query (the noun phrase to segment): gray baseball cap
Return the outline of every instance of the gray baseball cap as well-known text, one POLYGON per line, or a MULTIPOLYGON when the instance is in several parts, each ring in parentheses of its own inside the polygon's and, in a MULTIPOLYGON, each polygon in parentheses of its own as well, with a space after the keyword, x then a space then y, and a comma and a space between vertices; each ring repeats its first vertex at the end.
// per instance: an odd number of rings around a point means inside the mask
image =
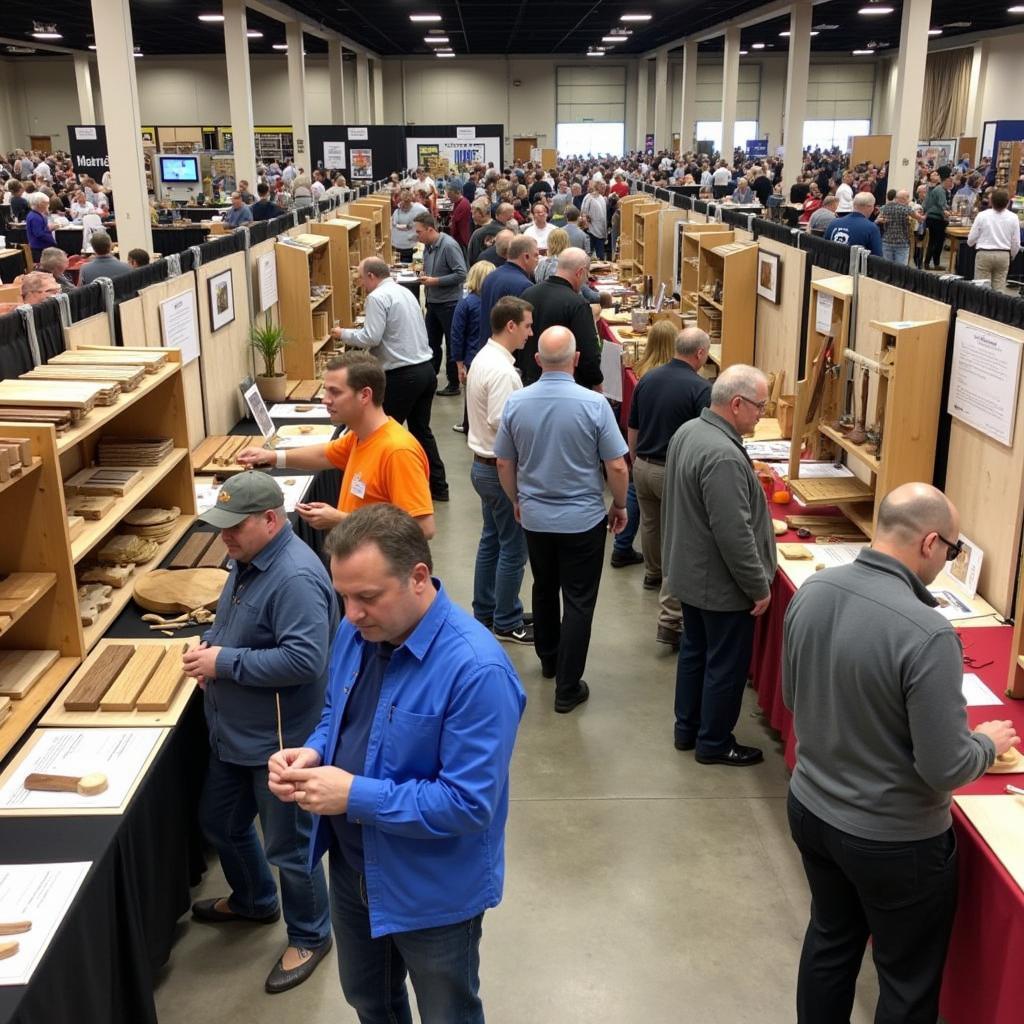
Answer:
POLYGON ((219 529, 226 529, 236 526, 251 514, 282 507, 284 503, 283 491, 273 477, 259 471, 245 471, 229 478, 220 489, 215 505, 198 517, 202 521, 219 529))

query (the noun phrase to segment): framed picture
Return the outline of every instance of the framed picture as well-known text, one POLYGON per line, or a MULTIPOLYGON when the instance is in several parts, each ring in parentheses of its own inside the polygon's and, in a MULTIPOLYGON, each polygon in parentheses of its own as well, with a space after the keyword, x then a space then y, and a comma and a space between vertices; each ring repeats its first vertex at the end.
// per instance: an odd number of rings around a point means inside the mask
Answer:
POLYGON ((215 332, 233 321, 235 316, 232 281, 232 271, 228 269, 208 279, 210 308, 211 331, 215 332))
POLYGON ((775 304, 779 303, 779 255, 759 249, 758 255, 757 276, 757 294, 775 304))

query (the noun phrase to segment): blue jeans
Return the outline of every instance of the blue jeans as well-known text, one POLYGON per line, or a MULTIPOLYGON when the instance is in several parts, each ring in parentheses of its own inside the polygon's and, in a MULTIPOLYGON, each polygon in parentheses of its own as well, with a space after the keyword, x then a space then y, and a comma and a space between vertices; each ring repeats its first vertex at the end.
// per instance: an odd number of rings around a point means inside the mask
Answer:
POLYGON ((884 259, 892 261, 901 265, 908 265, 910 249, 909 245, 891 245, 883 242, 882 246, 884 259))
POLYGON ((473 613, 479 621, 492 622, 495 629, 507 630, 523 625, 523 606, 519 597, 527 558, 527 547, 525 535, 514 514, 514 507, 502 489, 496 467, 474 461, 471 468, 471 483, 480 497, 483 520, 483 528, 477 551, 474 580, 473 613))
POLYGON ((479 952, 483 914, 456 924, 371 938, 365 876, 353 870, 333 848, 330 857, 330 887, 333 924, 338 950, 339 975, 345 1000, 355 1009, 361 1024, 412 1024, 413 1019, 405 976, 411 977, 422 1024, 484 1024, 483 1006, 479 996, 479 952))
POLYGON ((605 237, 599 237, 588 232, 591 244, 591 252, 597 259, 604 260, 606 255, 606 241, 605 237))
POLYGON ((632 476, 628 485, 626 501, 627 523, 624 529, 614 537, 613 546, 613 553, 625 554, 633 549, 633 544, 640 525, 640 509, 632 476))
POLYGON ((212 752, 199 810, 201 828, 218 853, 230 889, 229 905, 234 912, 259 918, 273 913, 278 908, 277 887, 269 864, 278 867, 281 884, 281 902, 290 944, 309 949, 322 945, 330 936, 328 893, 322 866, 318 863, 310 873, 306 866, 310 840, 311 815, 292 803, 281 802, 268 790, 266 766, 244 766, 223 762, 212 752), (253 821, 258 813, 265 845, 262 848, 253 821))

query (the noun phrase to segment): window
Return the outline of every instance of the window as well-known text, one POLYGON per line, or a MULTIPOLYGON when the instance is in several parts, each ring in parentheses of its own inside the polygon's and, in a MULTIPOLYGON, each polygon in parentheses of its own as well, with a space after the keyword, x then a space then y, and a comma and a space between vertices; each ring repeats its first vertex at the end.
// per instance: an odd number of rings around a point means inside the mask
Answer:
POLYGON ((866 119, 848 119, 844 120, 809 120, 804 122, 803 148, 819 148, 823 149, 836 147, 847 152, 850 147, 850 137, 858 135, 869 135, 871 130, 871 121, 866 119))
POLYGON ((586 122, 584 123, 561 123, 557 125, 557 149, 559 154, 587 156, 609 154, 620 157, 624 152, 625 131, 623 122, 586 122))
MULTIPOLYGON (((713 142, 715 151, 722 153, 721 120, 715 121, 698 121, 696 125, 696 138, 698 142, 709 140, 713 142)), ((759 138, 758 131, 758 121, 743 120, 735 122, 734 145, 745 150, 747 140, 759 138)))

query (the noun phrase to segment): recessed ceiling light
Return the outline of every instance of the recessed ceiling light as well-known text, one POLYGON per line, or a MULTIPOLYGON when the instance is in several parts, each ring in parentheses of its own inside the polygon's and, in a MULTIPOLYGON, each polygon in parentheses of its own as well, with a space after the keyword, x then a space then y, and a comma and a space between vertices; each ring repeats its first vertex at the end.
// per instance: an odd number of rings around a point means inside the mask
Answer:
POLYGON ((791 33, 787 30, 788 31, 781 31, 779 34, 780 37, 789 37, 791 33))
POLYGON ((1008 13, 1015 14, 1024 14, 1024 6, 1016 5, 1008 8, 1008 13))
POLYGON ((829 24, 824 23, 816 25, 812 26, 816 30, 824 31, 829 30, 836 30, 840 26, 833 24, 829 24))
POLYGON ((246 34, 248 38, 262 38, 264 34, 260 31, 256 30, 247 30, 246 34))
POLYGON ((412 22, 422 22, 433 23, 442 21, 440 14, 412 14, 408 16, 412 22))
POLYGON ((612 35, 602 37, 602 42, 614 44, 623 41, 625 41, 625 37, 612 35))
POLYGON ((434 53, 454 53, 452 46, 444 46, 438 48, 434 53))
POLYGON ((133 53, 133 57, 138 58, 143 57, 144 55, 141 51, 137 51, 133 53))
POLYGON ((427 36, 424 41, 429 44, 440 44, 449 42, 449 37, 444 35, 437 36, 427 36))
POLYGON ((589 51, 585 56, 593 58, 599 58, 607 56, 604 52, 595 51, 589 51))
POLYGON ((42 40, 51 40, 63 38, 61 33, 48 31, 44 31, 42 32, 35 32, 31 33, 31 37, 42 40))
POLYGON ((197 17, 202 22, 224 22, 224 14, 202 14, 197 17))
POLYGON ((872 55, 875 51, 868 49, 858 49, 852 51, 852 55, 872 55))
POLYGON ((276 50, 287 50, 289 46, 285 43, 279 43, 277 44, 273 44, 272 48, 276 50))
POLYGON ((938 29, 929 29, 928 34, 930 36, 939 36, 943 34, 943 30, 940 28, 938 29))
POLYGON ((452 52, 437 52, 436 55, 439 58, 454 58, 456 53, 452 52))
POLYGON ((751 48, 756 49, 764 49, 766 44, 762 42, 751 44, 751 48))
POLYGON ((620 17, 620 21, 627 22, 646 22, 651 20, 652 14, 631 13, 629 14, 624 14, 620 17))
POLYGON ((878 16, 892 14, 895 8, 888 6, 874 4, 872 5, 858 9, 858 14, 865 16, 878 16))
POLYGON ((742 48, 739 52, 740 57, 741 56, 748 55, 749 51, 742 48))

